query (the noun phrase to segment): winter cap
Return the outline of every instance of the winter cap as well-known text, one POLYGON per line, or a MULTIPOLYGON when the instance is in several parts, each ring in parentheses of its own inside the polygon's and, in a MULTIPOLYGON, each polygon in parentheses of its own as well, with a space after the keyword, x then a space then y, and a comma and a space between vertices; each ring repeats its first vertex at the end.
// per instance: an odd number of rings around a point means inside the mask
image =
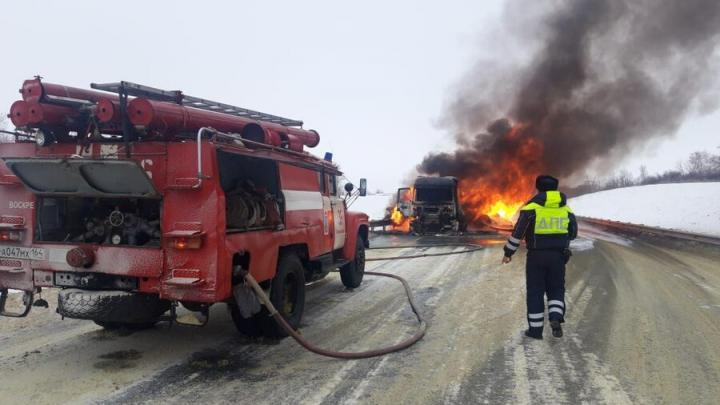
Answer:
POLYGON ((559 180, 549 175, 541 175, 536 178, 535 187, 540 191, 554 191, 558 189, 559 184, 559 180))

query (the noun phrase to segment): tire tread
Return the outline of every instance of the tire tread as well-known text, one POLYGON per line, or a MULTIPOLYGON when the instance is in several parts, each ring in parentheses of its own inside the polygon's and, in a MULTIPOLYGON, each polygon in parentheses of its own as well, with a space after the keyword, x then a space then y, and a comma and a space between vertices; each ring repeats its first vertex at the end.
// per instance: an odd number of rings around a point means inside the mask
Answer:
POLYGON ((146 324, 157 321, 162 314, 169 309, 169 302, 160 299, 156 295, 127 292, 123 294, 116 291, 91 291, 76 289, 65 289, 60 292, 58 299, 58 313, 65 317, 77 319, 84 319, 96 321, 101 323, 146 324))

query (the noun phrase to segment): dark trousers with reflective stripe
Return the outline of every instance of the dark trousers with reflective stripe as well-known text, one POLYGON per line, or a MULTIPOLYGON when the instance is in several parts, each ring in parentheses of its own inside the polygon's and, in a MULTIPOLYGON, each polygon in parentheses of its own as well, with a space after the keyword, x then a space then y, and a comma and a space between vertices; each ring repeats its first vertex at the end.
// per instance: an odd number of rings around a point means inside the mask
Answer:
POLYGON ((529 250, 527 255, 526 270, 527 302, 527 314, 530 334, 541 337, 543 329, 545 306, 544 296, 547 295, 548 305, 548 320, 557 320, 564 323, 565 303, 565 261, 562 251, 556 250, 529 250))

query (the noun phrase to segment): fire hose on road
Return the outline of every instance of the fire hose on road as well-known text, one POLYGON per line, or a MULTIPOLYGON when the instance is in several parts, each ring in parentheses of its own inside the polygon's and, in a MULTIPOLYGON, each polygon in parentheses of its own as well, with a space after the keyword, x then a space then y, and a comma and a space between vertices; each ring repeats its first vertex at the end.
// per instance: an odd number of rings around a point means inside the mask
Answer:
MULTIPOLYGON (((343 359, 361 359, 375 357, 403 350, 413 345, 422 339, 427 331, 428 325, 418 308, 410 287, 405 279, 394 274, 378 272, 365 272, 366 275, 385 277, 396 279, 402 283, 410 306, 419 323, 417 331, 409 338, 397 344, 383 348, 359 352, 342 352, 329 350, 318 347, 309 342, 297 331, 293 329, 273 305, 264 290, 247 271, 243 276, 245 280, 255 292, 258 298, 281 328, 303 347, 312 352, 327 357, 343 359)), ((466 250, 449 252, 429 253, 415 255, 365 259, 368 261, 378 261, 397 260, 471 253, 483 249, 483 246, 472 244, 462 244, 444 244, 399 246, 383 247, 374 249, 390 249, 436 247, 466 247, 466 250)))

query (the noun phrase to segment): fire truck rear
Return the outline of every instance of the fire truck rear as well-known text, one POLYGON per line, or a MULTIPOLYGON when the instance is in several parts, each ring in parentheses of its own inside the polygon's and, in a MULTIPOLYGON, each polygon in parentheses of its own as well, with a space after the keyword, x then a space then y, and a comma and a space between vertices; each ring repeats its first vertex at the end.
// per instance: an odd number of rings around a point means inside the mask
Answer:
MULTIPOLYGON (((163 319, 203 325, 207 321, 210 304, 227 302, 238 330, 249 335, 280 336, 284 334, 261 307, 252 290, 244 284, 242 274, 249 271, 267 292, 275 306, 294 328, 298 326, 303 312, 306 283, 319 279, 338 267, 344 286, 355 289, 361 282, 364 274, 364 250, 368 245, 368 219, 365 214, 349 212, 338 186, 341 171, 328 159, 320 159, 303 150, 318 145, 319 136, 316 131, 302 129, 302 122, 160 89, 124 82, 92 85, 94 91, 41 82, 40 78, 26 81, 21 88, 22 99, 12 105, 9 117, 18 129, 17 142, 0 145, 0 257, 0 315, 26 316, 42 288, 59 288, 58 311, 64 317, 92 320, 104 327, 148 327, 163 319), (22 305, 14 311, 6 308, 10 290, 23 291, 22 305), (175 310, 182 304, 195 317, 180 318, 175 310)), ((351 195, 354 187, 347 183, 345 190, 351 195)))

